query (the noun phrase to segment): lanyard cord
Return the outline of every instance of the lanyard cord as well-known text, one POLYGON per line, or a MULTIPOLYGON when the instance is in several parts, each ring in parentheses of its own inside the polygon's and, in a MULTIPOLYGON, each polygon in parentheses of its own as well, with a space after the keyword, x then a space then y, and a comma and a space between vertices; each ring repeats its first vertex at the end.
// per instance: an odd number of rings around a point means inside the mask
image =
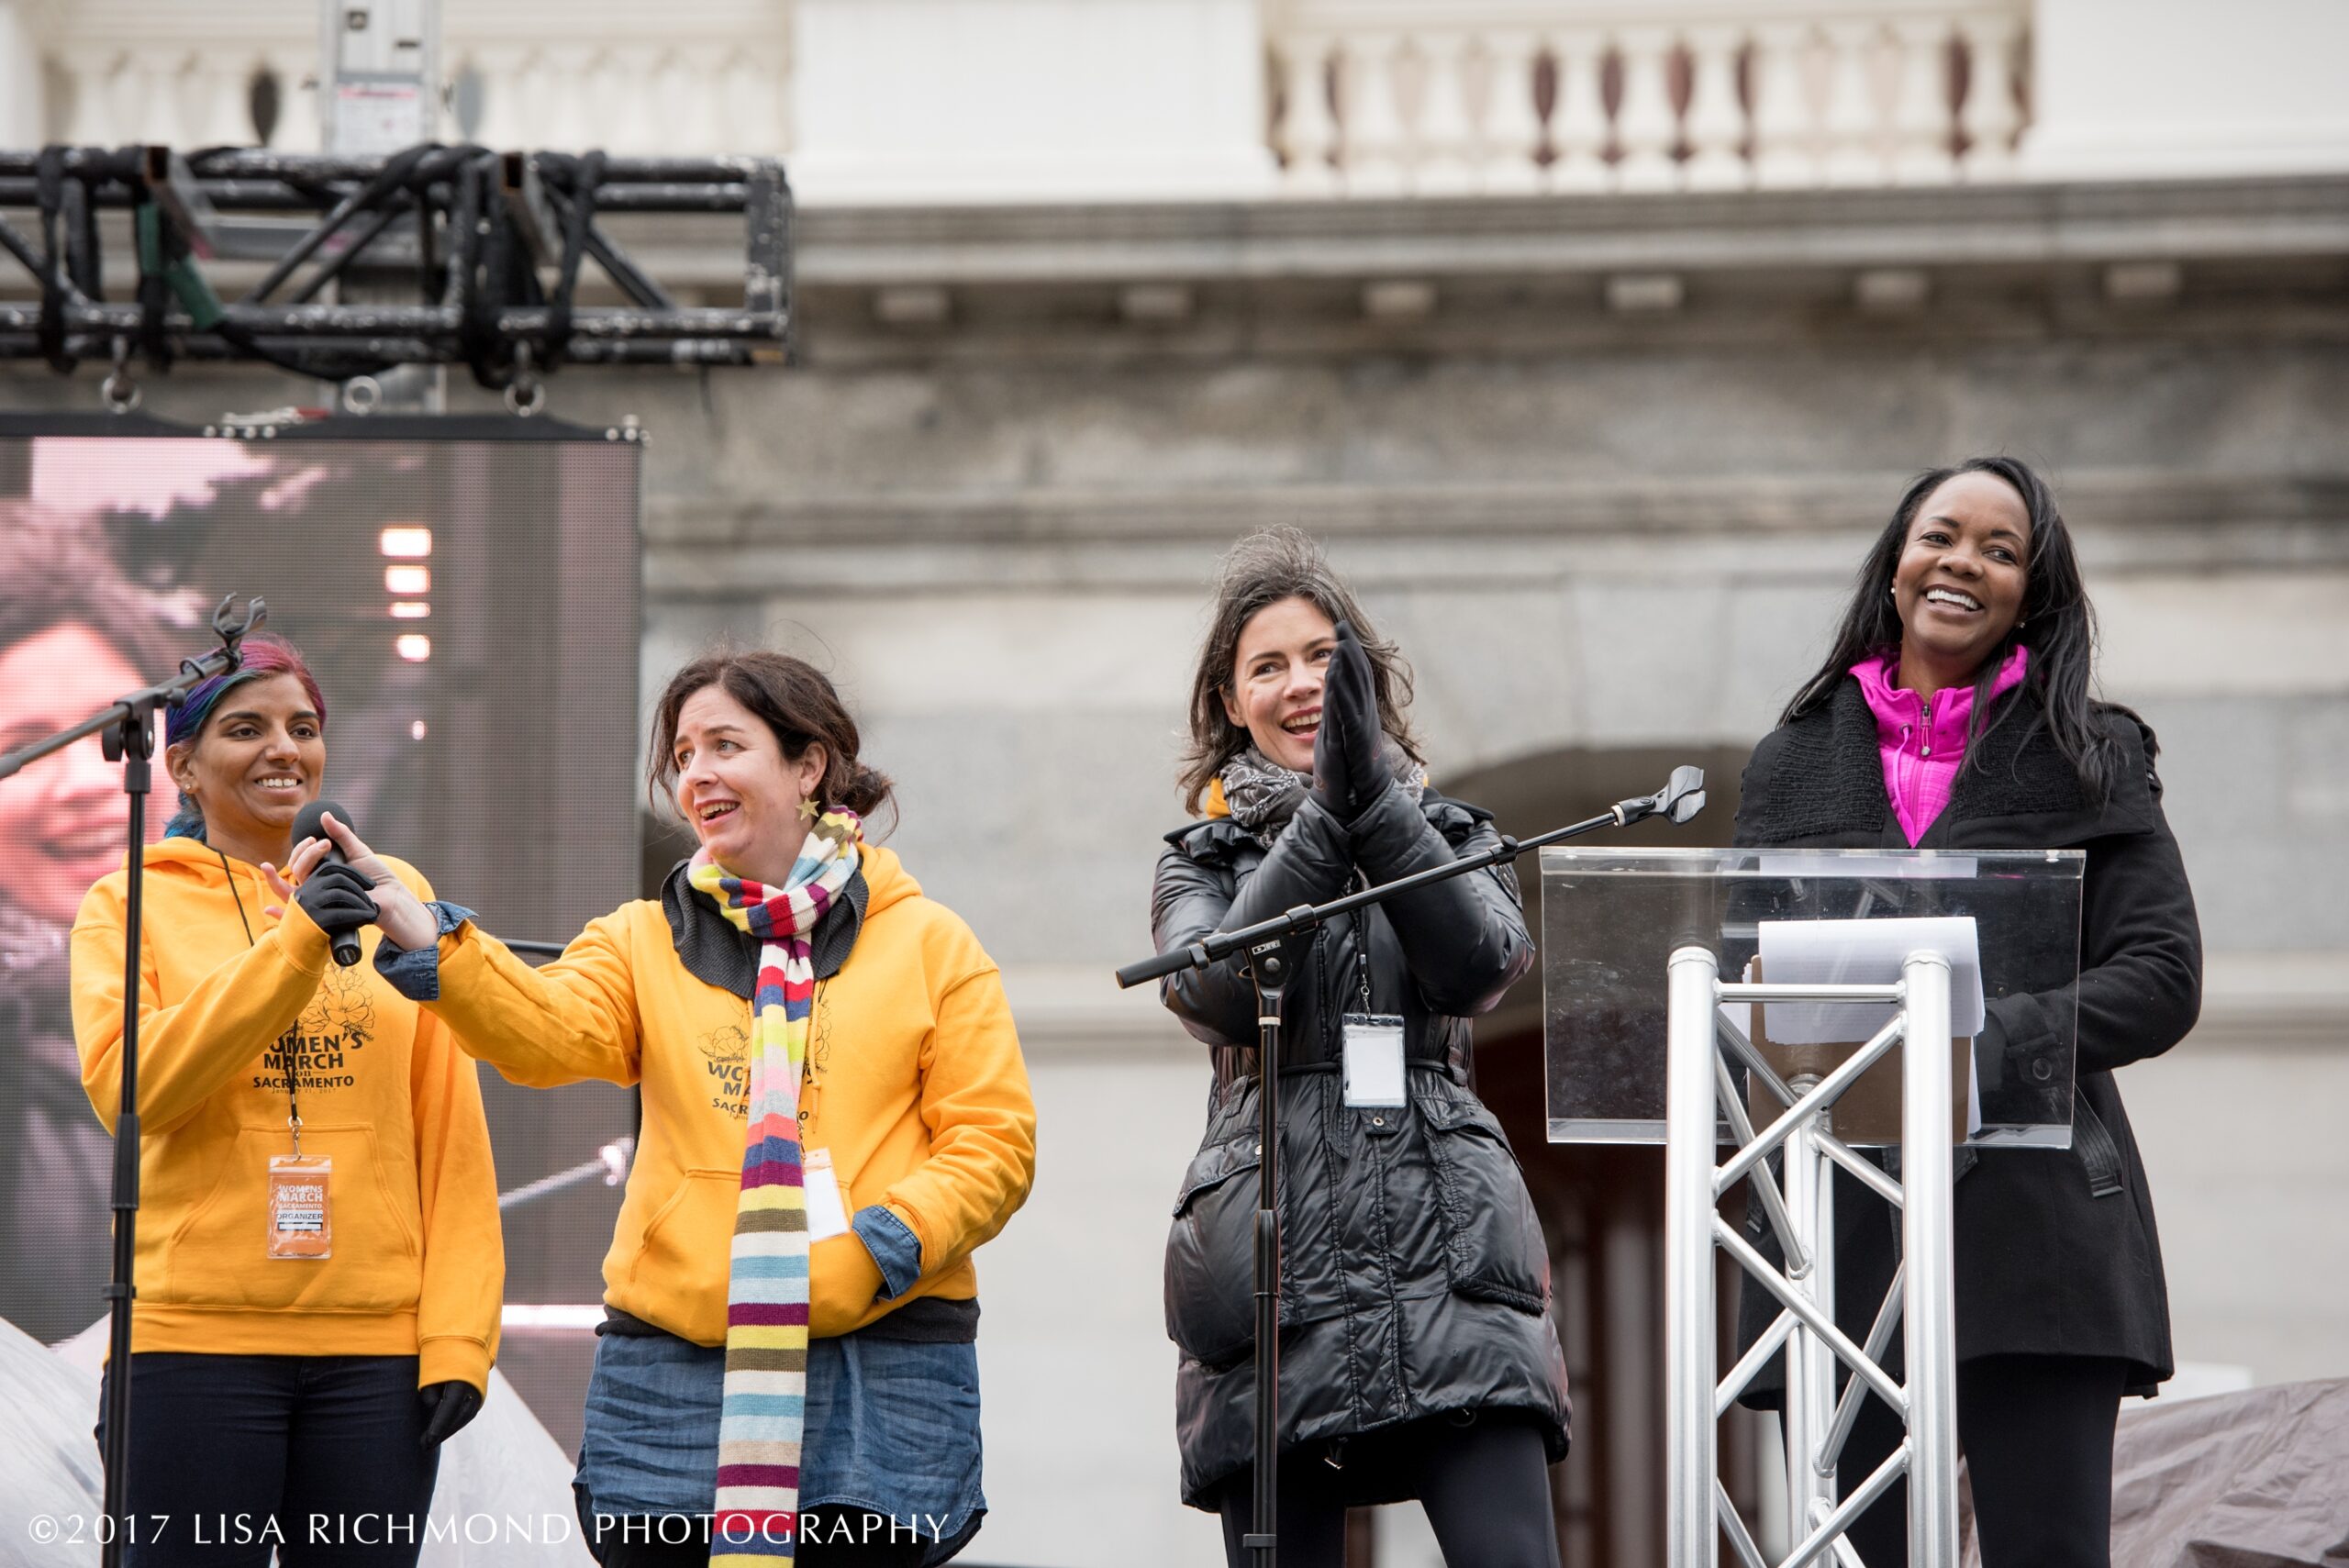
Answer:
MULTIPOLYGON (((298 1052, 282 1052, 286 1060, 285 1073, 289 1104, 289 1129, 292 1138, 294 1157, 298 1160, 301 1156, 299 1138, 302 1120, 299 1115, 296 1087, 298 1052)), ((223 851, 213 846, 221 864, 250 949, 257 945, 230 863, 223 851)))

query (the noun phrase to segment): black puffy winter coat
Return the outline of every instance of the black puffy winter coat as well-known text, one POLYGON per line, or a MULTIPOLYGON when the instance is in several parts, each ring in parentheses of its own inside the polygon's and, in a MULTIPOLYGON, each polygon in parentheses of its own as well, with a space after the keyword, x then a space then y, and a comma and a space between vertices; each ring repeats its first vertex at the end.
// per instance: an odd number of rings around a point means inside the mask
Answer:
MULTIPOLYGON (((2166 1289, 2148 1182, 2113 1073, 2121 1067, 2166 1051, 2189 1031, 2199 1013, 2202 952, 2195 906, 2178 849, 2162 810, 2151 734, 2125 709, 2099 711, 2115 759, 2108 798, 2090 800, 2035 711, 2036 687, 2013 691, 1956 777, 1948 805, 1918 847, 1959 850, 2083 848, 2086 851, 2077 984, 2061 991, 1990 998, 1976 1048, 1978 1071, 2043 1075, 2054 1017, 2076 1004, 2076 1073, 2071 1148, 1961 1150, 1954 1198, 1956 1358, 2023 1353, 2123 1358, 2132 1392, 2148 1392, 2174 1370, 2166 1289)), ((1758 745, 1744 774, 1736 838, 1739 845, 1831 848, 1909 847, 1885 789, 1876 718, 1855 680, 1844 681, 1827 703, 1774 732, 1758 745)), ((1837 1172, 1837 1320, 1855 1340, 1865 1336, 1898 1258, 1898 1221, 1887 1206, 1837 1172)), ((1776 1303, 1750 1287, 1741 1296, 1740 1346, 1750 1344, 1776 1314, 1776 1303)), ((1776 1247, 1757 1209, 1747 1218, 1748 1234, 1774 1258, 1776 1247)), ((1777 1382, 1759 1379, 1757 1404, 1770 1400, 1777 1382)))
MULTIPOLYGON (((1440 1413, 1472 1409, 1520 1411, 1542 1429, 1553 1462, 1565 1454, 1569 1417, 1565 1367, 1551 1313, 1548 1252, 1524 1180, 1497 1121, 1470 1087, 1470 1016, 1489 1008, 1534 962, 1514 874, 1485 869, 1451 879, 1299 938, 1286 1002, 1281 1071, 1282 1283, 1280 1367, 1281 1446, 1313 1445, 1440 1413), (1366 973, 1370 1011, 1404 1017, 1408 1105, 1399 1109, 1347 1108, 1341 1102, 1341 1016, 1363 1009, 1366 973)), ((1205 1135, 1177 1192, 1166 1261, 1167 1329, 1179 1348, 1177 1413, 1184 1500, 1212 1508, 1217 1483, 1251 1464, 1253 1326, 1252 1235, 1259 1160, 1255 995, 1249 977, 1229 962, 1163 981, 1163 1000, 1213 1052, 1215 1073, 1205 1135)), ((1429 793, 1419 801, 1392 788, 1349 827, 1308 798, 1269 851, 1228 817, 1211 818, 1169 834, 1153 890, 1153 931, 1161 951, 1494 846, 1489 815, 1429 793)))

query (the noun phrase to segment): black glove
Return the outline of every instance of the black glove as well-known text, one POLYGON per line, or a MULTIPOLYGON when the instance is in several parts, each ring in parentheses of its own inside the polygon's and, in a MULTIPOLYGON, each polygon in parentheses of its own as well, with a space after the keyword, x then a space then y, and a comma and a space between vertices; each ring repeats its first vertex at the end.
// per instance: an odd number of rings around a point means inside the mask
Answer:
POLYGON ((483 1407, 483 1395, 472 1385, 459 1379, 428 1385, 419 1390, 419 1399, 428 1412, 428 1427, 419 1440, 419 1446, 429 1448, 443 1443, 470 1422, 483 1407))
POLYGON ((1378 798, 1393 781, 1381 758, 1382 731, 1370 660, 1349 624, 1341 621, 1336 626, 1336 643, 1325 673, 1320 722, 1316 740, 1312 793, 1318 803, 1341 823, 1352 823, 1378 798))
POLYGON ((295 901, 311 920, 331 937, 352 932, 376 920, 378 910, 372 895, 373 884, 365 875, 345 864, 325 863, 313 870, 296 892, 295 901))

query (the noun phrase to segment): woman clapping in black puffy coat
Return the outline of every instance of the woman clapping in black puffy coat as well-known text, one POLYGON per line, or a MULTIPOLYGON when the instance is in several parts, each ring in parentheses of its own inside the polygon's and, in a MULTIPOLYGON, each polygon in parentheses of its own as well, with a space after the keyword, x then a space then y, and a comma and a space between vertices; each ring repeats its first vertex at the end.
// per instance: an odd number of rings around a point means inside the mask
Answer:
MULTIPOLYGON (((1297 943, 1283 1032, 1280 1526, 1281 1560, 1292 1568, 1342 1564, 1345 1507, 1418 1498, 1452 1564, 1499 1568, 1557 1563, 1545 1466, 1565 1455, 1569 1417, 1565 1367, 1552 1317, 1546 1247, 1522 1176, 1495 1117, 1470 1087, 1470 1017, 1489 1009, 1534 962, 1514 874, 1503 868, 1468 873, 1330 923, 1297 943), (1351 1019, 1399 1018, 1406 1104, 1347 1106, 1341 1066, 1350 1046, 1368 1057, 1374 1036, 1351 1019)), ((1490 815, 1429 790, 1408 723, 1408 673, 1305 535, 1286 528, 1248 538, 1227 557, 1192 695, 1187 803, 1205 818, 1169 834, 1153 886, 1153 929, 1160 951, 1495 846, 1490 815)), ((1212 1051, 1215 1074, 1203 1144, 1182 1182, 1165 1267, 1168 1329, 1179 1347, 1178 1418, 1185 1501, 1222 1514, 1230 1562, 1241 1565, 1252 1510, 1252 1222, 1259 1168, 1255 991, 1236 961, 1163 981, 1163 1000, 1212 1051)))

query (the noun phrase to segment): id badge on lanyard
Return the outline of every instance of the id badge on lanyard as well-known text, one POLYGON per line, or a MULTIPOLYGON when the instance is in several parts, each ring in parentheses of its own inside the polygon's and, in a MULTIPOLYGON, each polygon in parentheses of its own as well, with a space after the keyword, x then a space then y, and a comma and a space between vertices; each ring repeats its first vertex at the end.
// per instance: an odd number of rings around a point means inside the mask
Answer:
POLYGON ((1366 929, 1363 940, 1364 960, 1361 968, 1361 1010, 1345 1014, 1342 1018, 1341 1099, 1348 1107, 1399 1107, 1408 1104, 1404 1048, 1405 1019, 1399 1015, 1374 1013, 1368 965, 1368 941, 1366 929))
POLYGON ((846 1233, 851 1228, 842 1190, 829 1150, 806 1151, 802 1160, 803 1191, 809 1240, 818 1241, 846 1233))
POLYGON ((1400 1016, 1349 1013, 1342 1019, 1342 1097, 1344 1106, 1355 1107, 1398 1107, 1407 1104, 1404 1056, 1404 1019, 1400 1016))
POLYGON ((295 1154, 273 1156, 269 1159, 267 1256, 273 1260, 324 1260, 332 1256, 331 1202, 332 1158, 303 1155, 295 1154))

